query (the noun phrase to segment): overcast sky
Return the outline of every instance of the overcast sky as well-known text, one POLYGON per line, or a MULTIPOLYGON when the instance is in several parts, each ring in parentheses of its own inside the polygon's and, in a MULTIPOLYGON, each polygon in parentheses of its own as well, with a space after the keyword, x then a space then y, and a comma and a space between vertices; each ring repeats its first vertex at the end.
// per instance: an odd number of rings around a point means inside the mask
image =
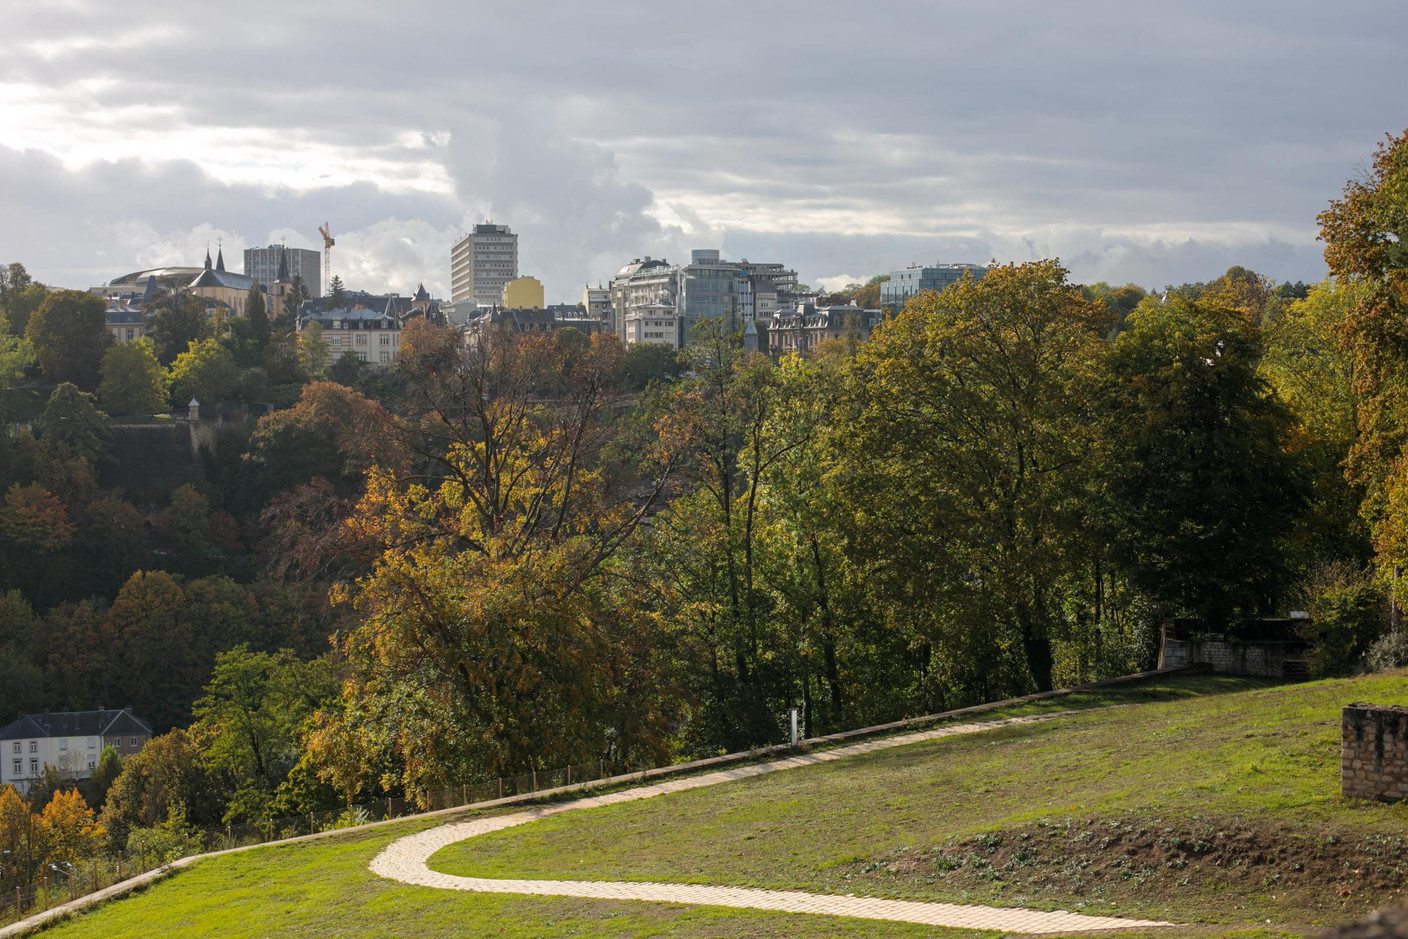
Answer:
POLYGON ((449 247, 459 232, 488 217, 520 233, 520 271, 542 278, 550 301, 571 300, 636 256, 686 257, 690 247, 722 248, 726 257, 788 262, 809 283, 833 285, 918 262, 1061 257, 1076 279, 1161 285, 1213 278, 1233 263, 1289 280, 1323 277, 1314 216, 1370 156, 1377 141, 1408 126, 1408 5, 1398 0, 1237 2, 831 2, 444 2, 230 3, 0 0, 0 262, 19 260, 46 283, 83 288, 147 266, 200 263, 206 244, 223 243, 228 267, 242 270, 242 248, 276 241, 320 248, 316 226, 328 220, 337 239, 332 268, 353 288, 448 295, 449 247))

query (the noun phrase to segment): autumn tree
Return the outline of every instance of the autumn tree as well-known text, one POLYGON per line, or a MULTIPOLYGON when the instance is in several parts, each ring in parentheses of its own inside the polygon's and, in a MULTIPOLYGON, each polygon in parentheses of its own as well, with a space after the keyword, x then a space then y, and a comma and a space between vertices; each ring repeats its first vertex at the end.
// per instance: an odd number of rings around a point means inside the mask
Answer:
POLYGON ((636 700, 622 700, 614 681, 628 646, 615 640, 621 623, 609 604, 603 571, 648 512, 675 466, 663 428, 642 458, 647 465, 643 480, 607 471, 602 452, 613 440, 614 375, 622 352, 615 337, 594 336, 580 349, 562 347, 546 336, 489 331, 468 347, 454 331, 421 323, 407 329, 400 356, 413 390, 407 442, 424 466, 404 479, 378 467, 370 471, 366 493, 349 523, 381 550, 371 571, 349 592, 363 622, 342 644, 353 665, 352 694, 383 701, 384 707, 361 710, 372 721, 378 712, 392 719, 403 784, 414 793, 477 773, 497 774, 603 756, 611 739, 624 760, 660 754, 670 711, 644 686, 636 700))
POLYGON ((113 345, 104 355, 101 367, 101 382, 98 390, 99 398, 112 414, 151 414, 163 410, 168 404, 168 391, 166 375, 157 358, 153 344, 144 337, 128 343, 113 345))
POLYGON ((33 349, 46 380, 54 383, 71 382, 80 388, 90 390, 97 387, 102 356, 114 339, 106 326, 105 306, 101 298, 83 291, 61 290, 47 295, 30 317, 25 330, 25 337, 33 349))
POLYGON ((189 714, 189 707, 204 682, 208 666, 191 633, 193 625, 186 617, 186 598, 179 583, 164 571, 135 572, 122 587, 102 621, 101 636, 112 653, 111 695, 139 709, 159 729, 184 723, 189 714))
POLYGON ((38 483, 22 486, 16 483, 6 493, 3 506, 0 510, 0 532, 20 549, 48 553, 61 550, 69 544, 77 529, 69 519, 64 505, 55 495, 38 483))
POLYGON ((39 818, 37 835, 42 844, 46 861, 56 861, 71 865, 92 857, 100 848, 105 832, 78 790, 76 788, 56 793, 44 808, 39 818))
POLYGON ((4 321, 4 328, 0 328, 0 332, 7 331, 16 336, 22 336, 32 314, 42 303, 48 291, 44 285, 33 280, 22 263, 12 263, 0 267, 0 316, 4 321))
POLYGON ((1388 136, 1377 148, 1370 169, 1346 183, 1342 195, 1318 216, 1329 272, 1342 283, 1353 282, 1357 295, 1339 330, 1352 356, 1354 384, 1358 398, 1357 433, 1348 464, 1350 478, 1364 488, 1363 515, 1372 525, 1380 566, 1386 571, 1400 570, 1408 556, 1408 477, 1408 325, 1408 185, 1408 130, 1396 137, 1388 136))

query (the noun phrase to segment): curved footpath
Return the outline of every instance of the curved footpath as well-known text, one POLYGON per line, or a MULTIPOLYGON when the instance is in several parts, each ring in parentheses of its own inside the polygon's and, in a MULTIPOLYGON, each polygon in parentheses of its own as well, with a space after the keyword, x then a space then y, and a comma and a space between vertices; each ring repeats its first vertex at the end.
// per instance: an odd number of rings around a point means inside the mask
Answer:
POLYGON ((455 876, 431 870, 428 861, 438 850, 460 841, 562 813, 638 800, 840 759, 897 746, 1039 721, 1056 714, 945 726, 932 730, 866 741, 829 750, 727 769, 509 814, 441 826, 394 841, 368 865, 380 877, 419 886, 464 891, 676 903, 853 917, 948 927, 1026 933, 1102 931, 1174 925, 1164 922, 1084 915, 1067 912, 895 900, 733 887, 642 882, 498 879, 455 876))

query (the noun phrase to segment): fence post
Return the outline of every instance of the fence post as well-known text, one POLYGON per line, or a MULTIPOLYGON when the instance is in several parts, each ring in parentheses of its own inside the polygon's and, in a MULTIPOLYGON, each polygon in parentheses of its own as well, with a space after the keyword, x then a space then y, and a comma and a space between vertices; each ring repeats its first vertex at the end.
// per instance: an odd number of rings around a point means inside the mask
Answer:
POLYGON ((23 913, 21 888, 16 885, 15 892, 16 913, 17 919, 21 917, 23 913))
POLYGON ((503 778, 499 777, 497 781, 498 789, 498 798, 501 799, 503 798, 503 778))
POLYGON ((232 823, 227 823, 227 847, 233 847, 232 828, 232 823))
POLYGON ((569 763, 566 770, 566 785, 571 786, 571 764, 569 763))
POLYGON ((462 805, 466 805, 470 803, 469 802, 467 792, 467 784, 462 784, 462 805))
POLYGON ((311 810, 309 814, 310 832, 309 830, 310 835, 315 833, 314 827, 315 823, 314 818, 314 814, 311 810))
POLYGON ((793 707, 790 711, 790 743, 792 747, 797 747, 799 735, 798 730, 798 709, 793 707))
POLYGON ((100 887, 100 872, 99 861, 97 857, 94 857, 93 868, 94 873, 93 882, 94 883, 93 890, 95 893, 100 887))
POLYGON ((531 792, 536 793, 536 770, 531 768, 530 767, 531 788, 531 792))
POLYGON ((599 779, 606 779, 606 774, 604 762, 604 758, 599 758, 599 779))

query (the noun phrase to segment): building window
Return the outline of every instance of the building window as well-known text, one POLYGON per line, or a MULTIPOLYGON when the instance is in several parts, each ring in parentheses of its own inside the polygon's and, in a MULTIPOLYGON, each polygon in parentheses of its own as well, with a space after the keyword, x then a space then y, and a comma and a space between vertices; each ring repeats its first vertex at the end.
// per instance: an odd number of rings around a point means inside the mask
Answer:
POLYGON ((59 751, 67 751, 68 747, 68 743, 67 739, 61 739, 59 743, 59 751))
POLYGON ((385 364, 389 363, 389 351, 383 351, 379 353, 379 359, 380 363, 385 364))
POLYGON ((135 749, 138 745, 138 737, 130 737, 130 746, 135 749))
POLYGON ((95 769, 96 765, 96 761, 90 757, 87 762, 89 770, 95 769))
POLYGON ((29 753, 37 753, 37 741, 29 741, 29 753))
POLYGON ((96 746, 94 738, 87 738, 87 749, 94 749, 96 746))
POLYGON ((37 777, 39 770, 39 761, 36 759, 30 759, 30 774, 37 777))
POLYGON ((12 747, 14 753, 21 753, 21 744, 17 741, 13 743, 13 749, 12 747))
POLYGON ((388 346, 390 343, 390 337, 387 335, 381 335, 380 338, 380 345, 384 346, 388 346))
POLYGON ((12 761, 12 774, 17 777, 22 773, 22 759, 16 759, 12 761))

